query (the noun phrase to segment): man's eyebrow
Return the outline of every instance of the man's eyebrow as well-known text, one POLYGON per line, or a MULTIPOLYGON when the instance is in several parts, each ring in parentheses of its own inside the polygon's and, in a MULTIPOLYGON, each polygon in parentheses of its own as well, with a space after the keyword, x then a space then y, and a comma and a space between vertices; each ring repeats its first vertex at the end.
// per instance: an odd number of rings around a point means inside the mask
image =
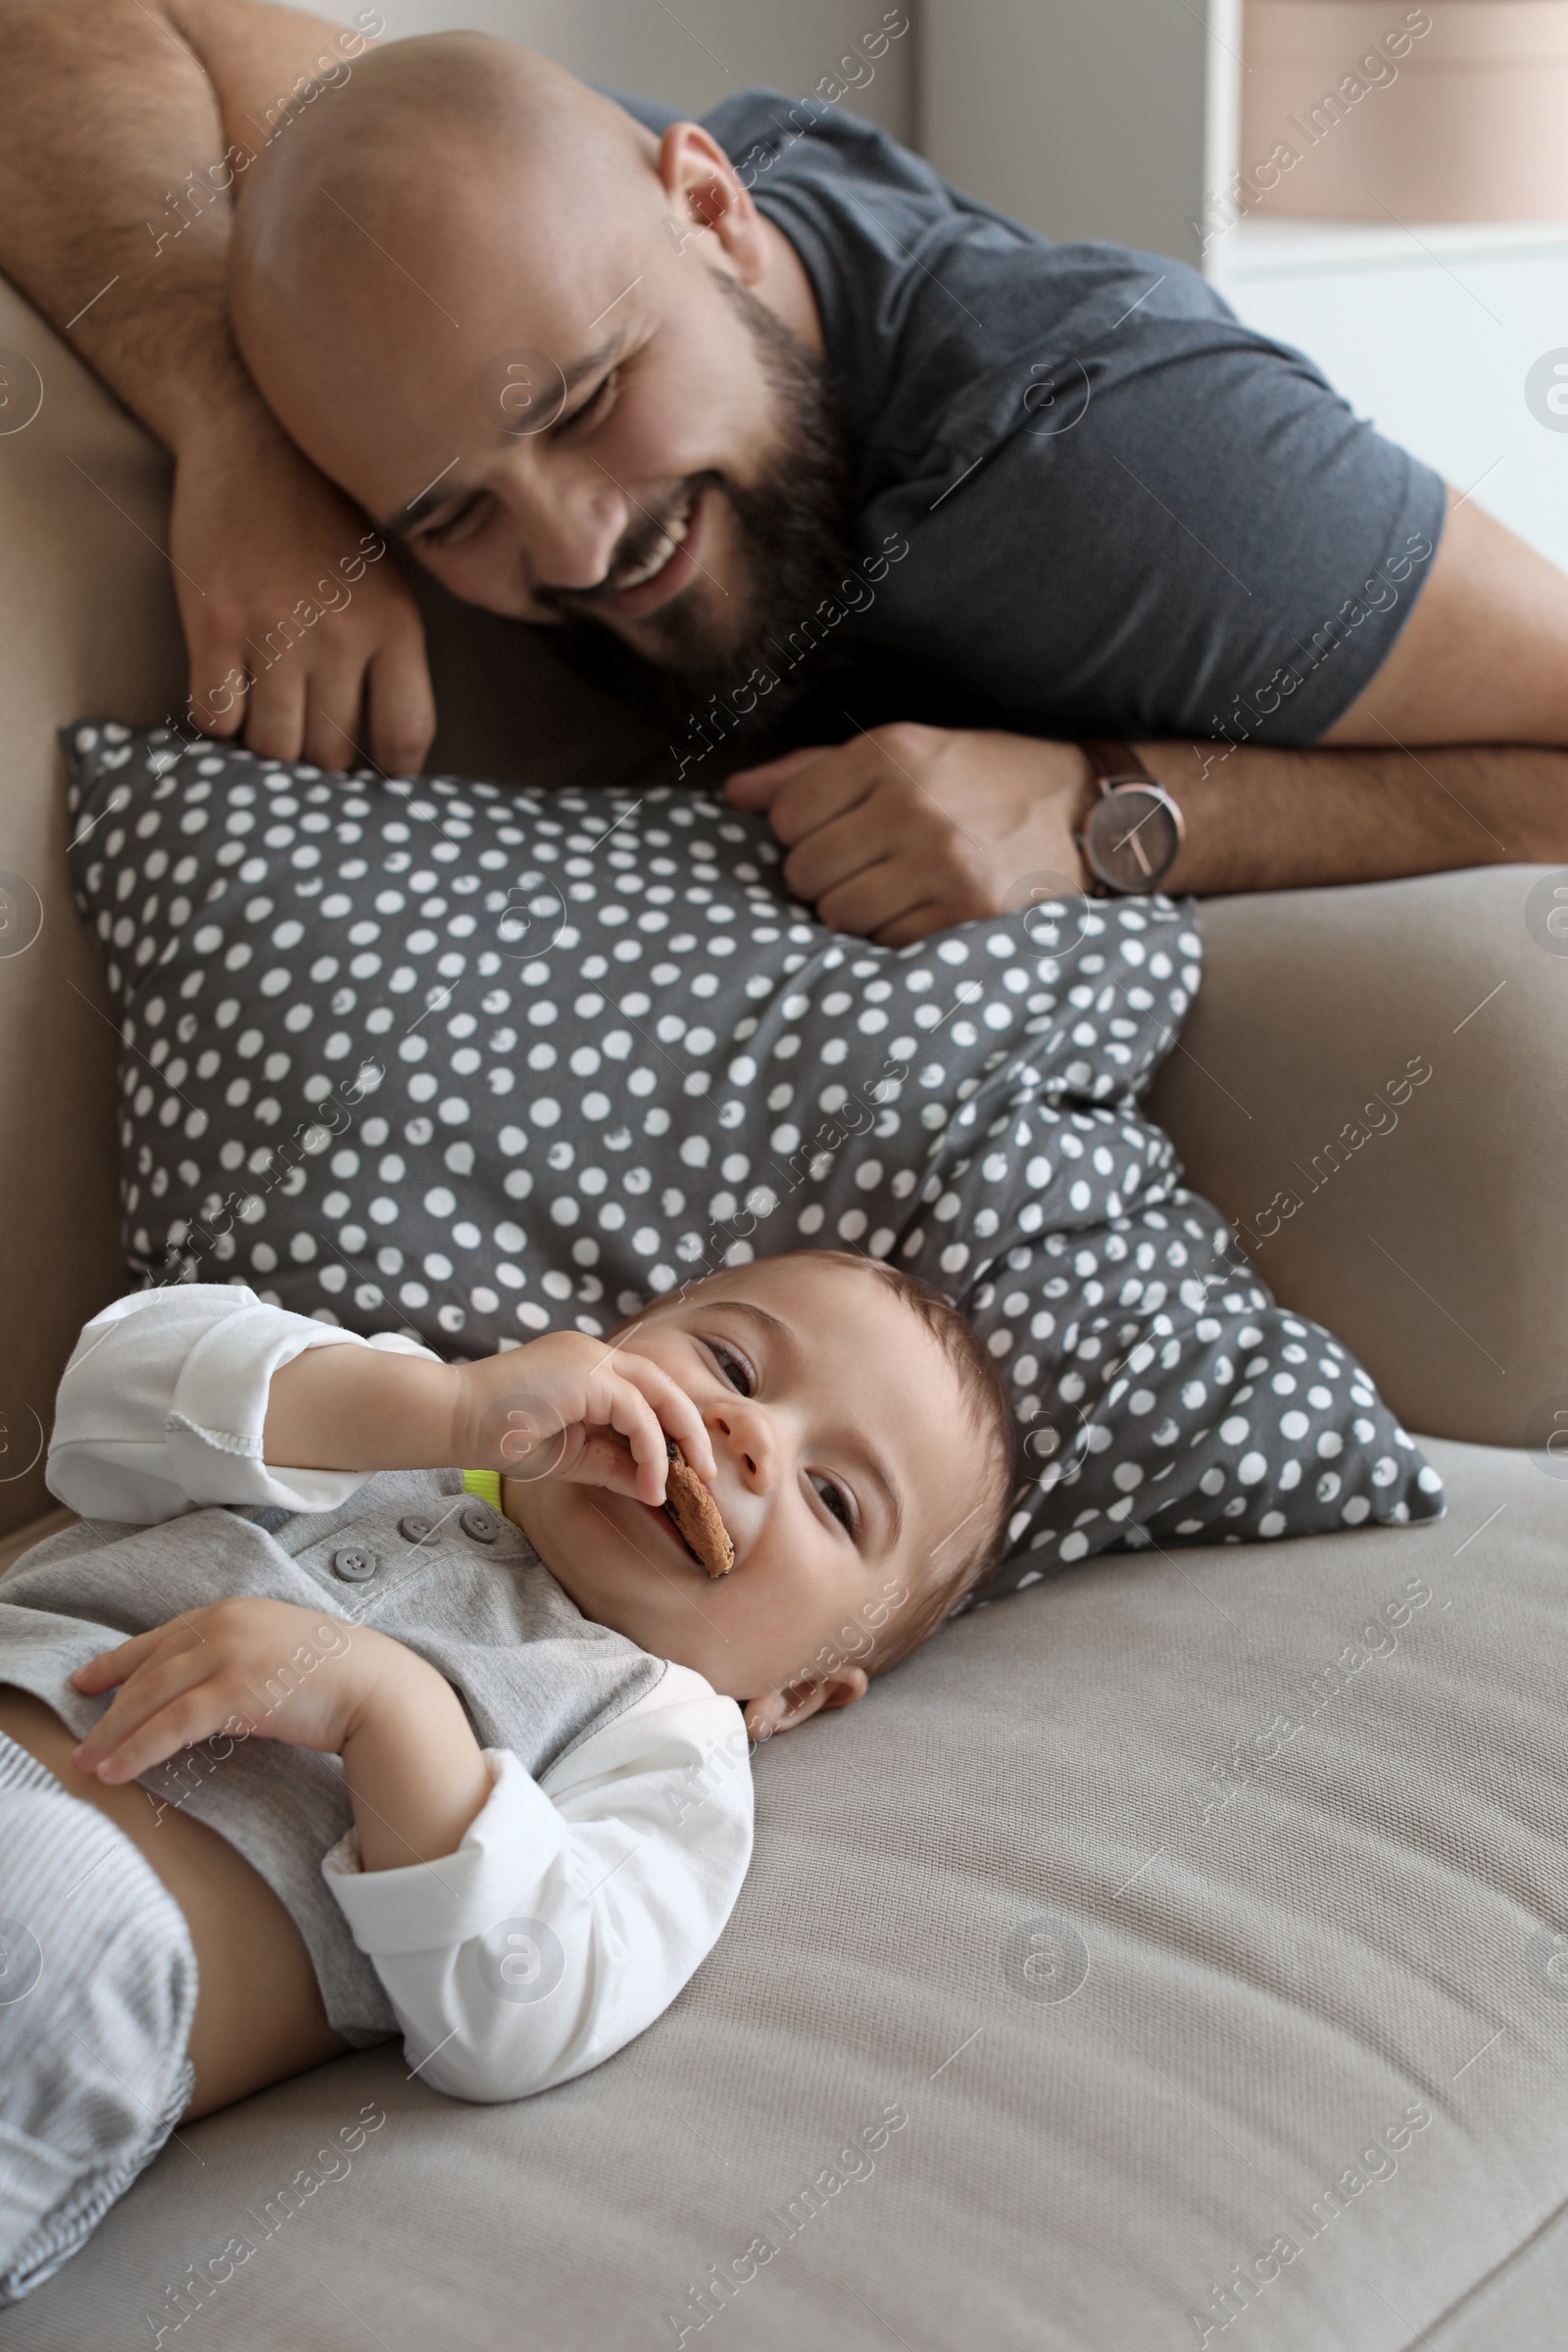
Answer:
MULTIPOLYGON (((858 1433, 846 1433, 843 1442, 846 1449, 872 1484, 879 1489, 890 1527, 889 1549, 896 1548, 904 1527, 904 1512, 899 1487, 881 1454, 858 1433)), ((714 1301, 754 1320, 787 1351, 799 1359, 802 1352, 797 1335, 779 1318, 747 1300, 729 1299, 714 1301)))
POLYGON ((633 329, 628 322, 612 330, 602 342, 563 370, 564 389, 567 396, 584 380, 622 353, 633 329))
MULTIPOLYGON (((466 494, 463 483, 451 483, 450 477, 459 461, 455 459, 435 479, 406 505, 378 521, 380 528, 395 535, 405 535, 450 499, 466 494)), ((604 341, 563 369, 563 405, 582 382, 622 353, 630 332, 628 325, 613 330, 604 341)))

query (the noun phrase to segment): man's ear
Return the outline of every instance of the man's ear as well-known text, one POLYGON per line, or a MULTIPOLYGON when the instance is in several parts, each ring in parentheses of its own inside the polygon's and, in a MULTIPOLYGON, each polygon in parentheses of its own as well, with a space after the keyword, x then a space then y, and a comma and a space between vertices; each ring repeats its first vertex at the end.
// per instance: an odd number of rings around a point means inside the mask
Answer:
POLYGON ((805 1676, 787 1687, 747 1702, 744 1712, 747 1731, 752 1740, 760 1743, 784 1731, 797 1727, 819 1711, 847 1706, 865 1694, 870 1679, 861 1666, 845 1664, 820 1677, 805 1676))
POLYGON ((766 249, 760 216, 727 156, 709 132, 696 122, 686 122, 670 125, 662 137, 657 168, 673 217, 668 225, 682 251, 710 231, 744 284, 753 284, 766 264, 766 249))

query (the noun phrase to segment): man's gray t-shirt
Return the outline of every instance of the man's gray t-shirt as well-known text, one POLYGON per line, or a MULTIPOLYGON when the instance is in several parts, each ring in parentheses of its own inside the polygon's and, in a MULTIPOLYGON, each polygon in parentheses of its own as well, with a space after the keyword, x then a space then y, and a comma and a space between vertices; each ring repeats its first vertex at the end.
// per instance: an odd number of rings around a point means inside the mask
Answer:
MULTIPOLYGON (((921 716, 946 687, 952 713, 1043 735, 1217 736, 1299 746, 1320 738, 1380 668, 1429 574, 1446 508, 1441 477, 1357 418, 1308 359, 1243 326, 1214 288, 1180 262, 1102 242, 1055 244, 955 190, 918 157, 836 107, 757 89, 735 95, 704 119, 763 212, 788 235, 811 280, 852 458, 856 544, 862 557, 907 542, 860 611, 834 624, 835 641, 903 681, 874 716, 921 716)), ((651 130, 681 119, 671 110, 613 93, 651 130)))

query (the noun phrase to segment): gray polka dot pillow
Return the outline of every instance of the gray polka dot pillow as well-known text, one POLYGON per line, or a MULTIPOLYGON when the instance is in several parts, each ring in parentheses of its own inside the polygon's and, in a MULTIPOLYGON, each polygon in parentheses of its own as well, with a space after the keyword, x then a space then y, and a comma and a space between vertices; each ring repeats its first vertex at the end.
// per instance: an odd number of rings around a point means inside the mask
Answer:
POLYGON ((1200 983, 1200 942, 1190 904, 1072 899, 890 951, 827 931, 784 894, 766 826, 676 789, 537 793, 447 779, 340 778, 157 732, 86 724, 71 731, 74 885, 122 1016, 122 1172, 126 1266, 142 1284, 225 1279, 326 1322, 411 1332, 449 1357, 501 1349, 564 1323, 594 1333, 713 1266, 818 1243, 860 1249, 924 1274, 962 1305, 1003 1366, 1016 1403, 1018 1487, 999 1593, 1109 1546, 1260 1539, 1438 1515, 1442 1485, 1351 1354, 1318 1326, 1275 1307, 1217 1210, 1183 1187, 1171 1143, 1137 1107, 1200 983))

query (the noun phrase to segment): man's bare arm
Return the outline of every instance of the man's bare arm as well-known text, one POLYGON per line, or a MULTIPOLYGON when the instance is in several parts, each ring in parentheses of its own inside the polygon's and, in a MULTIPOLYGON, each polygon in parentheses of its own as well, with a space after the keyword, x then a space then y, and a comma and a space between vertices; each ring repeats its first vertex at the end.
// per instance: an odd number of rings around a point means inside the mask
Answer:
POLYGON ((1165 742, 1138 746, 1147 765, 1170 790, 1185 813, 1186 841, 1162 888, 1176 894, 1212 895, 1376 880, 1499 862, 1568 862, 1568 751, 1502 745, 1297 750, 1165 742))
POLYGON ((366 35, 262 0, 0 0, 0 267, 172 452, 177 464, 170 548, 191 660, 192 711, 214 733, 245 727, 253 750, 342 768, 368 755, 391 769, 417 768, 434 727, 419 621, 393 560, 364 566, 365 517, 294 449, 255 391, 228 332, 225 272, 233 185, 269 137, 288 135, 288 108, 324 69, 346 77, 366 35))
MULTIPOLYGON (((170 449, 176 450, 216 408, 261 406, 228 334, 225 278, 232 171, 219 94, 175 9, 156 0, 5 0, 0 23, 9 67, 0 86, 0 266, 170 449)), ((337 28, 284 9, 257 8, 271 37, 253 57, 255 77, 287 91, 305 54, 315 56, 337 28)), ((186 12, 197 24, 220 12, 198 6, 186 12)))
POLYGON ((1387 660, 1323 739, 1324 745, 1385 748, 1391 744, 1527 744, 1568 746, 1568 574, 1450 486, 1447 518, 1428 582, 1387 660))
MULTIPOLYGON (((859 734, 844 745, 799 751, 730 777, 723 790, 733 805, 768 816, 788 853, 783 879, 830 927, 899 947, 955 924, 1021 907, 1035 895, 1087 884, 1074 835, 1095 789, 1088 758, 1078 745, 999 733, 944 730, 901 721, 859 734)), ((1135 747, 1182 807, 1187 836, 1162 889, 1200 896, 1366 881, 1491 862, 1568 862, 1568 751, 1501 746, 1296 750, 1160 741, 1135 747)))

